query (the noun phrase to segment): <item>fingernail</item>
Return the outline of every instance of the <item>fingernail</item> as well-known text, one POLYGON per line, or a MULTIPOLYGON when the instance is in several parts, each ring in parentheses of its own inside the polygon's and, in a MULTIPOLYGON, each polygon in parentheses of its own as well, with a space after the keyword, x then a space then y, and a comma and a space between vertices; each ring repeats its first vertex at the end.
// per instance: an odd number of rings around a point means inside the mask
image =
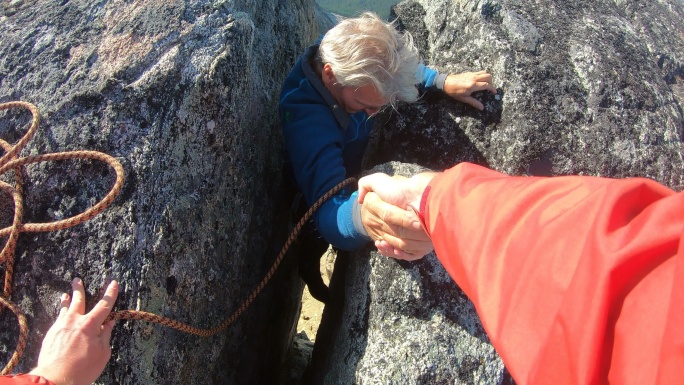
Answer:
POLYGON ((81 283, 81 279, 77 277, 78 278, 74 278, 72 282, 72 284, 77 285, 81 283))

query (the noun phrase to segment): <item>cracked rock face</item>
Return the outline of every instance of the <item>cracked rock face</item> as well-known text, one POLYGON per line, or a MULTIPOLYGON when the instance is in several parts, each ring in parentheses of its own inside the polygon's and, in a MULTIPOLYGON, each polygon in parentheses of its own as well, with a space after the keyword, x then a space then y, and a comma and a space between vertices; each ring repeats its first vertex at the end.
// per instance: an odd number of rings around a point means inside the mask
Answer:
MULTIPOLYGON (((17 370, 26 372, 34 366, 42 338, 56 315, 59 294, 70 289, 69 282, 77 275, 85 280, 91 306, 108 280, 118 279, 121 289, 116 308, 148 310, 204 329, 217 325, 234 311, 263 278, 283 242, 287 225, 279 203, 281 156, 276 101, 281 82, 304 47, 319 35, 318 12, 311 1, 119 1, 15 1, 0 4, 0 101, 24 100, 38 105, 44 120, 23 155, 79 149, 99 150, 120 159, 127 174, 123 191, 108 210, 81 226, 51 233, 20 235, 12 298, 27 314, 31 332, 28 347, 17 370)), ((199 383, 273 383, 293 333, 301 288, 293 266, 288 259, 257 300, 230 328, 211 338, 201 338, 141 322, 119 322, 113 335, 113 357, 100 381, 110 384, 199 383)), ((25 222, 47 222, 75 215, 101 199, 115 179, 104 163, 68 161, 34 165, 26 168, 25 222)), ((0 137, 13 143, 24 133, 28 112, 0 112, 0 137)), ((0 359, 6 364, 16 344, 17 329, 11 313, 3 311, 0 338, 0 359)), ((12 203, 3 196, 0 213, 12 213, 12 203)))
MULTIPOLYGON (((28 371, 34 365, 41 339, 56 315, 59 295, 76 275, 85 279, 91 304, 110 278, 122 283, 117 309, 143 309, 202 327, 214 327, 237 308, 267 272, 286 235, 286 203, 280 201, 281 146, 277 118, 277 97, 281 83, 302 50, 333 20, 315 8, 313 1, 82 1, 16 0, 0 4, 0 101, 23 100, 39 105, 44 121, 23 155, 89 148, 109 153, 121 161, 127 174, 124 189, 111 208, 81 226, 46 234, 21 234, 17 251, 12 299, 26 312, 32 332, 18 371, 28 371)), ((393 11, 400 25, 411 32, 428 63, 444 73, 486 69, 494 75, 498 95, 477 95, 487 106, 483 113, 441 96, 427 95, 419 102, 382 116, 366 160, 368 168, 381 163, 387 172, 414 173, 421 166, 440 170, 461 161, 476 162, 510 174, 555 175, 648 176, 676 189, 684 188, 683 60, 682 1, 422 1, 401 2, 393 11), (397 166, 389 161, 400 161, 414 166, 397 166)), ((436 383, 507 383, 511 380, 486 338, 471 306, 431 256, 415 264, 402 264, 363 250, 348 258, 339 258, 332 281, 336 295, 346 294, 344 305, 327 307, 309 376, 316 383, 436 383)), ((101 383, 273 383, 292 338, 301 288, 291 259, 287 259, 270 284, 234 326, 207 340, 141 322, 119 322, 113 338, 114 354, 101 383)), ((114 180, 106 164, 68 161, 26 167, 25 222, 48 222, 76 215, 104 196, 114 180)), ((25 131, 27 112, 0 112, 0 137, 14 143, 25 131)), ((0 356, 7 363, 17 340, 13 315, 3 311, 0 356)), ((4 195, 0 200, 0 220, 5 227, 13 208, 4 195)))
MULTIPOLYGON (((392 11, 400 27, 410 31, 428 64, 441 71, 453 73, 486 69, 493 75, 497 94, 476 94, 486 108, 481 112, 442 95, 426 94, 420 102, 386 111, 379 118, 365 161, 366 168, 391 174, 414 175, 423 167, 441 170, 467 160, 513 175, 555 175, 578 174, 614 177, 642 176, 654 179, 676 190, 684 189, 684 44, 683 9, 681 1, 546 1, 528 2, 512 1, 420 0, 400 2, 392 11)), ((336 300, 327 306, 316 342, 308 383, 407 384, 504 384, 514 382, 489 343, 472 306, 431 255, 413 264, 386 259, 368 249, 337 260, 331 284, 336 300)))

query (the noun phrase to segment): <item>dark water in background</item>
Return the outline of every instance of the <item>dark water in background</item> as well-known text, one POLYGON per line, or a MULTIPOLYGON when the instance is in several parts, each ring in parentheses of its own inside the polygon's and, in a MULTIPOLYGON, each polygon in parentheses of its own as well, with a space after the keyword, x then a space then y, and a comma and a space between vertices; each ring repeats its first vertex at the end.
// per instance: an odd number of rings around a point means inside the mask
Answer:
POLYGON ((315 0, 323 9, 347 17, 353 17, 366 10, 375 12, 379 16, 386 20, 389 16, 390 7, 400 1, 398 0, 315 0))
MULTIPOLYGON (((315 0, 323 9, 347 17, 353 17, 366 10, 372 11, 378 14, 382 19, 388 19, 390 7, 401 0, 315 0)), ((675 0, 675 2, 684 5, 684 0, 675 0)))

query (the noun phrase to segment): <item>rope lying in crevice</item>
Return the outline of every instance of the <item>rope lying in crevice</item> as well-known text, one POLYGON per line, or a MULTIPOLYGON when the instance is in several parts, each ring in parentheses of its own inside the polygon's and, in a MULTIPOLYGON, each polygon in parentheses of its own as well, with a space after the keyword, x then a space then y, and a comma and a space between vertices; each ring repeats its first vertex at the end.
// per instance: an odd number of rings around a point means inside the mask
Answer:
MULTIPOLYGON (((28 109, 34 117, 26 134, 13 146, 1 139, 0 144, 6 152, 0 159, 0 177, 10 170, 14 171, 15 187, 0 180, 0 189, 11 195, 14 201, 15 211, 12 225, 0 230, 0 238, 10 236, 0 254, 0 265, 5 264, 5 280, 3 293, 0 299, 0 310, 7 307, 17 316, 20 332, 15 352, 0 374, 8 374, 14 369, 24 351, 28 337, 28 328, 24 314, 11 300, 14 253, 18 236, 22 232, 38 232, 53 231, 68 228, 87 221, 108 207, 120 192, 124 181, 124 171, 119 161, 109 155, 94 151, 73 151, 30 156, 19 158, 18 154, 35 133, 40 120, 39 111, 34 105, 24 102, 8 102, 0 105, 0 110, 15 108, 28 109), (112 167, 116 174, 116 181, 110 191, 101 201, 82 213, 70 218, 48 223, 22 223, 23 212, 21 167, 33 163, 67 159, 93 159, 103 161, 112 167)), ((296 225, 267 273, 257 286, 232 315, 215 327, 208 329, 197 328, 172 319, 143 311, 127 310, 112 312, 105 321, 133 319, 156 323, 191 334, 204 337, 213 335, 229 327, 250 305, 270 280, 304 225, 322 204, 346 186, 357 181, 353 178, 349 178, 334 187, 312 205, 296 225)))
POLYGON ((281 250, 270 268, 262 280, 246 299, 242 303, 234 313, 218 325, 208 329, 204 329, 191 326, 172 319, 143 311, 127 310, 112 312, 105 321, 113 320, 130 319, 140 320, 157 323, 172 328, 191 334, 203 337, 214 335, 230 326, 250 305, 270 280, 286 254, 288 250, 299 234, 302 228, 320 206, 331 197, 336 194, 347 185, 355 182, 356 178, 348 178, 331 189, 314 203, 302 217, 293 229, 281 250))

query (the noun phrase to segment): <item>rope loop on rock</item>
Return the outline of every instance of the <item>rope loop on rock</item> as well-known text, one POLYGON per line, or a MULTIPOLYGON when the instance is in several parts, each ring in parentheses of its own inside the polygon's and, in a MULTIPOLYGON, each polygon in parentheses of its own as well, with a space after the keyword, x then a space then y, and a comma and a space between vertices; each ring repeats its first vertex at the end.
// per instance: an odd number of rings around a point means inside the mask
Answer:
POLYGON ((124 181, 124 172, 121 163, 110 155, 95 151, 72 151, 35 155, 20 157, 18 155, 35 133, 40 121, 39 109, 31 103, 19 101, 0 104, 0 111, 15 108, 28 109, 32 115, 32 121, 27 131, 21 139, 14 145, 0 139, 0 144, 5 153, 0 159, 0 176, 4 175, 9 171, 13 171, 14 177, 14 185, 0 180, 0 189, 12 197, 14 204, 14 215, 11 225, 0 230, 0 237, 8 237, 7 241, 0 252, 0 265, 4 264, 5 270, 4 284, 0 301, 0 310, 6 308, 12 311, 17 317, 19 325, 19 338, 14 352, 10 360, 0 373, 4 375, 10 373, 18 362, 25 348, 28 337, 28 328, 25 316, 18 307, 10 299, 12 291, 14 264, 14 254, 19 233, 26 232, 41 232, 54 231, 69 228, 85 222, 104 210, 109 206, 120 192, 124 181), (116 176, 115 183, 107 195, 100 201, 93 206, 81 213, 72 217, 48 223, 23 223, 23 186, 22 167, 30 164, 42 162, 66 160, 67 159, 92 159, 104 162, 114 169, 116 176))
MULTIPOLYGON (((121 191, 124 179, 124 172, 120 162, 110 155, 95 151, 73 151, 18 157, 19 153, 32 137, 37 129, 40 119, 38 108, 30 103, 18 101, 0 104, 0 110, 15 108, 28 109, 32 114, 32 122, 26 134, 13 146, 0 138, 0 144, 5 152, 0 161, 0 177, 10 170, 14 171, 14 186, 0 180, 0 189, 12 197, 15 210, 12 225, 0 230, 0 237, 9 237, 0 254, 0 265, 5 264, 5 280, 3 293, 0 299, 0 311, 4 308, 8 308, 17 316, 20 332, 15 352, 0 374, 4 375, 10 373, 16 366, 25 348, 28 337, 28 328, 25 315, 11 300, 14 253, 18 236, 22 232, 46 232, 68 228, 87 221, 107 208, 121 191), (66 219, 47 223, 22 223, 23 211, 23 191, 22 166, 39 162, 65 160, 66 159, 91 159, 103 161, 113 168, 116 174, 116 181, 107 195, 99 202, 82 213, 66 219)), ((205 329, 194 327, 172 319, 143 311, 127 310, 112 312, 104 322, 115 320, 139 320, 156 323, 191 334, 204 337, 214 335, 230 326, 251 304, 271 279, 304 225, 321 205, 348 185, 356 182, 356 178, 348 178, 331 189, 313 204, 295 226, 272 265, 262 280, 232 315, 213 328, 205 329)))

